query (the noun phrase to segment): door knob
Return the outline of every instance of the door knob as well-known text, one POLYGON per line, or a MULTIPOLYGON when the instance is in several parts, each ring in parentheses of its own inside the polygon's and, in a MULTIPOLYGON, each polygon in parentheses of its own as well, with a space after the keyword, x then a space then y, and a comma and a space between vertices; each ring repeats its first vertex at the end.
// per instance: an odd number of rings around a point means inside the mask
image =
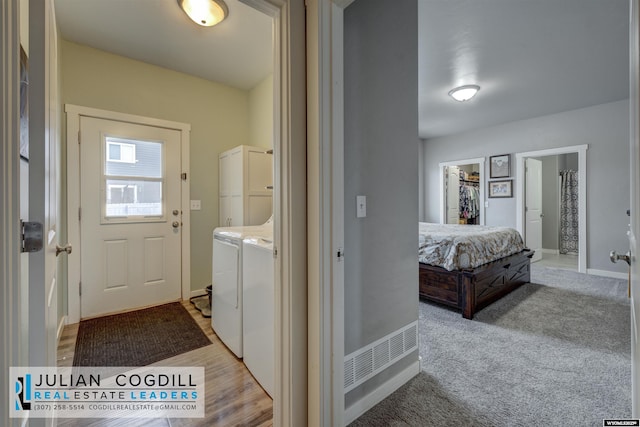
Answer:
POLYGON ((619 254, 615 251, 611 251, 610 254, 610 258, 611 262, 615 263, 619 260, 623 260, 624 261, 629 265, 630 265, 630 251, 625 254, 619 254))
POLYGON ((72 246, 69 244, 68 244, 63 247, 56 245, 56 256, 63 252, 70 254, 72 253, 72 246))
POLYGON ((178 228, 180 225, 181 224, 177 221, 173 221, 172 223, 172 227, 174 228, 178 228))

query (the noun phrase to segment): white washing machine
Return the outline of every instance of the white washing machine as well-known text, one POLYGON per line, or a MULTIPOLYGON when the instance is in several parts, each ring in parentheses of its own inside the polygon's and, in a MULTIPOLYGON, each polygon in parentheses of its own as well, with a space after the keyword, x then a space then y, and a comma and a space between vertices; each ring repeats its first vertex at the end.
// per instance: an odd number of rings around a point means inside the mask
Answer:
POLYGON ((245 365, 268 394, 273 397, 274 383, 274 314, 275 298, 273 244, 271 238, 252 236, 244 239, 243 244, 243 350, 245 365))
POLYGON ((242 272, 243 247, 242 242, 244 238, 250 235, 271 239, 273 235, 273 224, 271 219, 264 224, 259 226, 233 227, 220 227, 215 229, 213 233, 212 288, 212 310, 211 321, 212 327, 216 334, 227 347, 239 358, 243 357, 242 320, 243 303, 242 272))

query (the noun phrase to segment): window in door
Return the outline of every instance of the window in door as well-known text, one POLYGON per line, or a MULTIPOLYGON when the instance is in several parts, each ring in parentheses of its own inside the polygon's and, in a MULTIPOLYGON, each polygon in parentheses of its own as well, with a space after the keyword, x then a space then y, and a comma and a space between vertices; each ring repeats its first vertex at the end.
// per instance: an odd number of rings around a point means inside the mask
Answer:
POLYGON ((106 136, 104 140, 104 156, 102 181, 103 191, 103 214, 102 223, 147 221, 152 220, 165 220, 164 168, 164 144, 160 141, 142 141, 106 136))

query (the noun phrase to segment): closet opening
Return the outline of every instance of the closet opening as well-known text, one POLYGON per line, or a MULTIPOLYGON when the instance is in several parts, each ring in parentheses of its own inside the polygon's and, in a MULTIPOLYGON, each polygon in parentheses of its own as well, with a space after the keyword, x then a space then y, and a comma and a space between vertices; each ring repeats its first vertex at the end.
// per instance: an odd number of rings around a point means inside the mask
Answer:
POLYGON ((441 207, 440 223, 447 224, 484 225, 485 196, 484 192, 485 158, 480 158, 446 162, 439 164, 440 171, 441 207))

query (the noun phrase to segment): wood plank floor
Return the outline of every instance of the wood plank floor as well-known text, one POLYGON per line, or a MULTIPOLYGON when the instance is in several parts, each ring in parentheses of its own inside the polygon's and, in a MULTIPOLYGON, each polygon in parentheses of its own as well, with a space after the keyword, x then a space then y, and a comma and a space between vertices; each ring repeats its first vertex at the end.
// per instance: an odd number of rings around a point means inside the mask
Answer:
MULTIPOLYGON (((248 426, 263 427, 272 426, 272 400, 252 376, 241 360, 237 359, 216 336, 211 327, 209 318, 204 318, 188 300, 182 303, 211 341, 213 344, 152 364, 159 366, 205 366, 205 418, 194 419, 65 419, 58 422, 58 426, 125 427, 174 427, 195 426, 199 427, 212 426, 248 426)), ((57 358, 58 367, 72 366, 76 339, 79 324, 65 325, 58 347, 57 358)))

